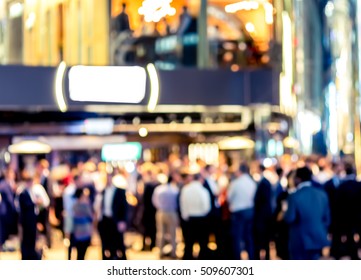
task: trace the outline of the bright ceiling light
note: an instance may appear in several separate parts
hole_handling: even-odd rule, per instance
[[[161,18],[165,17],[166,16],[173,16],[176,14],[176,10],[171,5],[171,4],[173,0],[144,0],[141,7],[137,10],[139,14],[144,16],[144,20],[147,22],[159,22]]]
[[[254,33],[255,31],[255,27],[253,23],[249,22],[247,23],[246,23],[245,27],[248,32],[250,33]]]
[[[23,15],[24,7],[22,3],[18,2],[16,3],[14,3],[10,4],[9,11],[9,16],[10,18],[14,18],[21,17]]]
[[[116,188],[125,189],[126,189],[128,184],[127,181],[124,176],[120,175],[117,175],[112,178],[112,183]]]
[[[255,144],[256,143],[252,140],[248,138],[240,136],[235,136],[237,137],[229,137],[225,139],[218,142],[219,148],[221,150],[233,150],[250,149],[254,148]]]
[[[274,9],[272,4],[267,2],[268,3],[264,3],[265,17],[265,22],[268,24],[273,24],[273,15]]]
[[[239,2],[231,4],[225,6],[225,11],[228,13],[234,13],[238,11],[247,10],[245,11],[255,10],[259,8],[259,3],[255,1],[243,1]]]
[[[146,137],[148,134],[148,130],[144,127],[143,127],[139,129],[139,135],[142,137]]]
[[[8,149],[10,153],[15,154],[46,154],[51,152],[51,148],[48,144],[35,140],[26,140],[10,145]]]
[[[286,137],[283,141],[283,143],[284,147],[292,149],[300,147],[299,146],[299,142],[295,139],[291,137]]]

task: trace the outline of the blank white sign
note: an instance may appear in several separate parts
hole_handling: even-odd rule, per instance
[[[74,101],[87,102],[121,103],[125,103],[138,104],[144,99],[146,91],[146,70],[139,66],[73,66],[69,72],[69,81],[70,99]]]

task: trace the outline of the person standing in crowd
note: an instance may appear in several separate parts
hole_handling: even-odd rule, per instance
[[[125,31],[129,31],[131,30],[130,28],[129,17],[126,11],[127,6],[126,3],[122,3],[122,11],[115,17],[114,22],[114,31],[118,34]]]
[[[276,250],[276,253],[279,258],[283,260],[289,260],[289,228],[288,224],[284,220],[284,214],[286,210],[289,193],[292,193],[295,189],[294,182],[295,170],[291,170],[287,175],[287,186],[286,190],[282,191],[277,197],[276,208],[274,212],[275,229],[274,234],[274,238]]]
[[[341,182],[338,188],[337,194],[338,204],[337,210],[340,218],[339,225],[342,246],[340,248],[339,257],[349,257],[353,260],[359,259],[358,252],[359,244],[361,219],[361,183],[356,180],[355,170],[353,164],[345,163],[345,169],[346,177]],[[335,239],[336,242],[340,243],[340,242]]]
[[[266,169],[262,164],[260,167],[262,176],[257,188],[255,196],[254,209],[254,235],[255,259],[259,260],[264,258],[260,256],[262,251],[266,252],[265,253],[264,259],[269,260],[270,258],[270,244],[272,232],[272,192],[272,186],[270,182],[266,177],[265,173]]]
[[[77,189],[82,189],[83,187],[82,176],[78,174],[76,174],[66,187],[63,194],[64,219],[64,234],[68,249],[68,260],[71,260],[72,250],[74,246],[74,238],[72,230],[73,228],[73,209],[75,201],[74,195]]]
[[[84,189],[77,189],[74,195],[75,201],[73,207],[73,229],[72,229],[74,244],[77,250],[77,260],[84,260],[85,258],[86,252],[91,243],[93,220],[93,213],[92,208],[89,197]]]
[[[329,242],[327,238],[327,234],[330,221],[329,205],[327,196],[325,192],[312,186],[312,171],[307,167],[297,168],[294,180],[298,190],[289,196],[287,209],[283,219],[290,225],[289,238],[289,247],[290,259],[295,260],[316,260],[321,258],[323,248],[329,246]]]
[[[221,212],[219,203],[218,198],[220,191],[219,187],[217,183],[213,177],[216,171],[214,165],[206,165],[202,170],[201,174],[203,178],[203,185],[209,194],[211,202],[211,210],[208,216],[208,232],[212,235],[214,235],[217,247],[216,255],[215,256],[218,260],[220,254],[222,245],[220,241],[221,237]]]
[[[176,259],[176,230],[179,224],[179,220],[177,211],[178,209],[178,200],[179,190],[177,184],[179,181],[179,174],[174,172],[169,176],[167,184],[156,187],[152,197],[152,201],[154,205],[157,210],[156,214],[157,232],[157,245],[160,251],[160,258],[164,258],[163,248],[165,244],[167,234],[169,235],[171,246],[172,244],[171,258]]]
[[[340,215],[339,194],[339,187],[342,181],[343,164],[340,162],[332,162],[333,177],[324,184],[324,189],[328,196],[329,202],[330,207],[331,221],[329,229],[329,233],[331,236],[331,246],[330,255],[334,258],[339,260],[342,256],[343,252],[343,244],[341,240],[342,232],[342,221],[343,217]]]
[[[51,228],[49,220],[50,200],[49,194],[44,186],[40,184],[41,180],[41,174],[37,173],[34,178],[36,182],[33,187],[33,191],[34,195],[38,197],[42,202],[42,205],[39,205],[39,212],[37,216],[38,222],[38,226],[39,234],[45,236],[47,248],[51,248]],[[47,185],[47,180],[43,180]]]
[[[0,194],[1,198],[0,209],[0,248],[8,240],[10,236],[18,233],[17,226],[18,219],[14,202],[15,196],[14,190],[15,190],[15,175],[14,170],[8,169],[5,171],[5,175],[3,179],[0,183]]]
[[[322,157],[318,160],[317,165],[319,169],[319,172],[314,176],[316,181],[322,185],[323,185],[333,177],[333,173],[331,167],[330,169],[330,164],[328,160],[326,158]]]
[[[104,190],[99,196],[98,223],[98,229],[101,240],[102,248],[102,260],[127,260],[126,249],[124,242],[124,234],[127,228],[127,211],[128,207],[126,199],[126,192],[127,182],[123,175],[117,175],[113,177],[112,174],[108,174],[107,184]]]
[[[3,246],[6,240],[6,235],[2,232],[4,232],[4,220],[5,222],[4,215],[2,213],[4,210],[4,204],[2,199],[2,195],[0,192],[0,253],[2,252],[3,248]]]
[[[220,193],[218,199],[220,205],[221,213],[221,222],[220,229],[221,235],[219,243],[221,244],[220,255],[220,259],[229,260],[233,259],[233,252],[231,228],[231,216],[227,199],[227,196],[229,184],[228,174],[222,171],[218,179],[218,184],[220,188]]]
[[[156,217],[155,219],[156,213],[156,209],[152,202],[152,198],[155,188],[160,184],[157,178],[157,172],[149,170],[147,175],[149,176],[148,181],[145,182],[144,187],[143,201],[144,205],[143,211],[142,222],[144,230],[143,243],[143,252],[148,250],[152,251],[156,244]],[[150,246],[147,245],[147,239],[150,239]]]
[[[183,258],[185,260],[193,260],[193,246],[195,243],[199,243],[200,249],[198,259],[208,259],[208,240],[209,234],[207,225],[208,219],[208,215],[211,210],[211,200],[208,191],[204,188],[201,176],[198,172],[189,170],[186,179],[186,183],[180,193],[180,210],[182,218],[184,221],[184,238],[185,246]]]
[[[183,5],[182,12],[179,17],[179,23],[177,33],[179,35],[184,35],[188,28],[192,20],[192,18],[190,14],[189,15],[188,7]]]
[[[18,198],[18,202],[20,218],[21,232],[21,260],[38,260],[41,258],[40,254],[36,251],[37,229],[37,215],[39,211],[37,205],[42,202],[34,196],[33,191],[34,182],[32,177],[29,172],[23,171],[22,175],[23,183],[23,189],[21,189]]]
[[[230,185],[227,196],[227,200],[229,204],[229,208],[231,213],[231,228],[233,240],[234,259],[238,260],[240,259],[242,250],[241,245],[242,241],[245,245],[245,248],[248,254],[248,258],[253,261],[254,257],[253,225],[254,211],[254,201],[257,188],[256,184],[249,174],[249,169],[246,164],[242,163],[236,173],[236,179],[233,180]]]

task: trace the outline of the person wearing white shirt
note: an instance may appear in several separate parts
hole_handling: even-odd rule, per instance
[[[160,255],[161,259],[164,256],[163,249],[166,239],[167,233],[170,238],[170,242],[172,246],[171,257],[176,259],[176,230],[179,224],[178,207],[179,188],[177,186],[179,175],[175,172],[170,175],[166,184],[163,184],[156,187],[153,194],[152,199],[153,204],[157,210],[156,214],[157,240],[157,245],[160,250]]]
[[[211,202],[209,194],[202,184],[200,174],[193,174],[189,173],[187,177],[187,184],[182,189],[180,195],[180,212],[185,224],[184,230],[185,246],[183,259],[188,260],[193,258],[193,245],[198,241],[200,248],[198,259],[207,259],[208,243],[208,236],[209,236],[207,224],[207,217],[211,209]]]
[[[33,177],[30,172],[26,170],[22,172],[23,186],[19,188],[19,192],[17,196],[17,201],[19,213],[19,221],[22,229],[21,232],[21,260],[37,260],[41,259],[41,254],[36,250],[37,230],[37,217],[38,211],[37,207],[42,203],[40,199],[35,196],[32,190],[34,183]]]
[[[236,173],[236,179],[231,182],[227,195],[227,200],[229,204],[229,209],[231,213],[231,228],[233,239],[234,259],[239,260],[242,249],[241,247],[241,243],[245,243],[245,248],[248,254],[248,259],[254,259],[254,255],[253,232],[254,200],[257,187],[256,183],[253,180],[248,173],[249,167],[245,164],[241,164]]]

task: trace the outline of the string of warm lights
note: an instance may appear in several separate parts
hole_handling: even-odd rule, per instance
[[[273,13],[274,9],[272,4],[265,0],[245,0],[239,2],[233,3],[225,6],[225,11],[228,13],[235,13],[239,11],[246,11],[257,10],[262,4],[264,11],[265,9],[265,21],[268,25],[273,23]]]
[[[159,22],[163,17],[168,16],[174,16],[176,13],[176,9],[171,6],[172,1],[174,0],[144,0],[141,7],[137,10],[139,14],[144,16],[145,23],[146,22]]]

